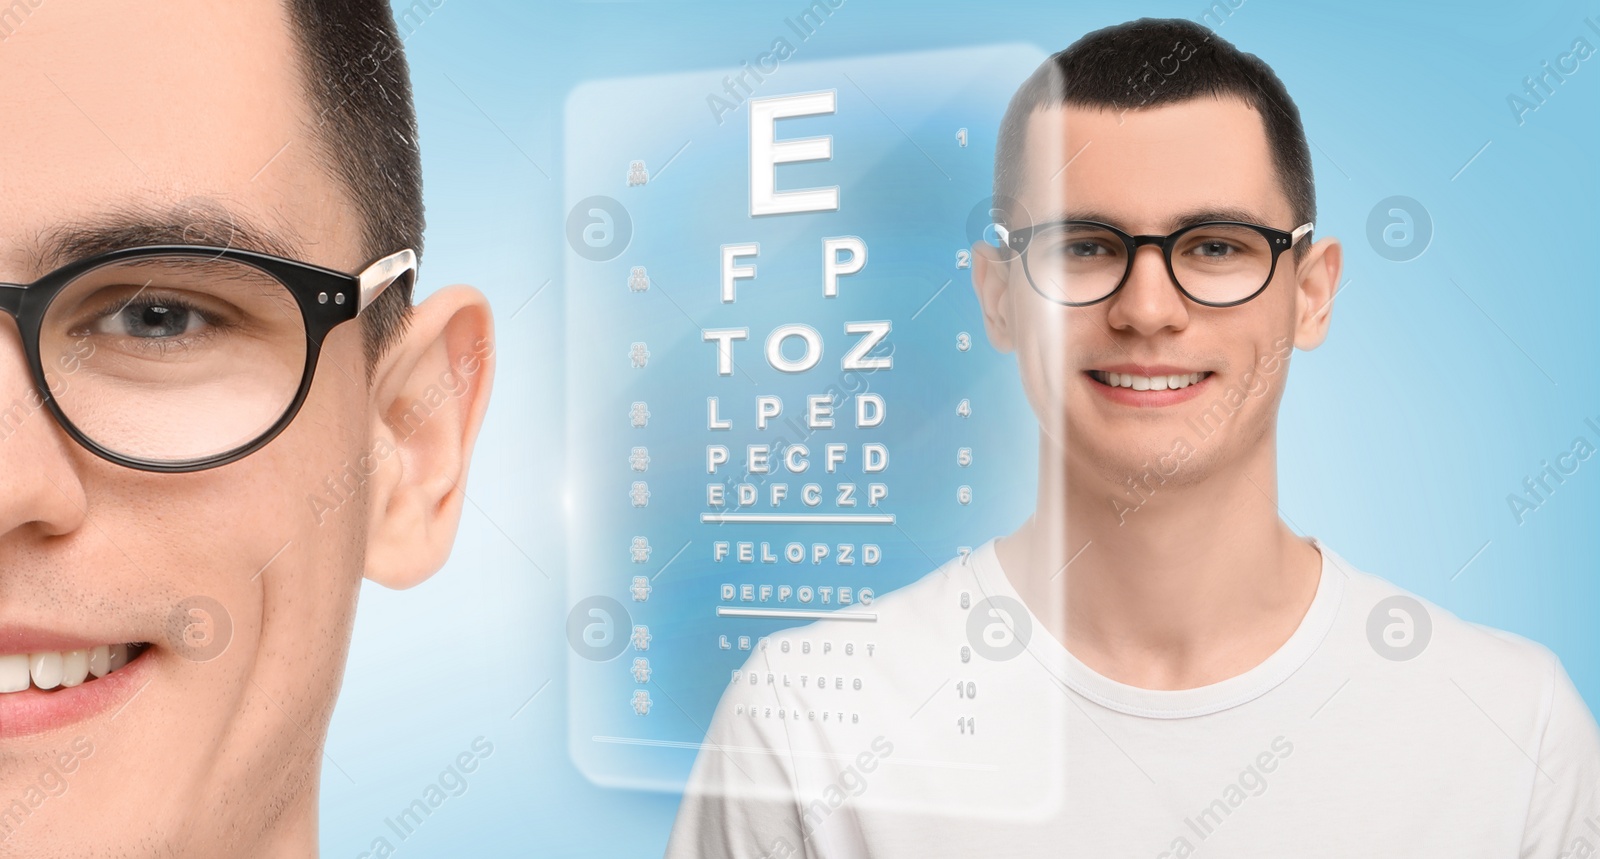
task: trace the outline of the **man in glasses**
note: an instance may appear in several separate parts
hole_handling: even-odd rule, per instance
[[[1324,544],[1295,535],[1277,509],[1275,423],[1293,349],[1313,350],[1327,335],[1343,255],[1336,239],[1316,236],[1310,151],[1297,109],[1271,68],[1192,22],[1144,20],[1094,32],[1050,59],[1015,93],[998,135],[995,242],[975,245],[973,279],[991,344],[1014,354],[1040,430],[1037,509],[1020,528],[873,604],[874,624],[830,620],[771,636],[732,679],[701,752],[668,850],[671,856],[1592,856],[1600,839],[1600,741],[1593,718],[1554,655],[1532,642],[1465,622],[1351,566]]]
[[[0,853],[33,856],[314,856],[322,746],[341,676],[361,579],[404,588],[428,578],[447,558],[460,516],[468,459],[487,404],[493,359],[491,315],[484,296],[466,286],[442,289],[413,309],[410,297],[423,223],[415,120],[401,44],[386,3],[303,0],[210,3],[184,1],[137,6],[108,2],[29,4],[0,49],[0,164],[0,307],[6,345],[0,358],[0,463]]]

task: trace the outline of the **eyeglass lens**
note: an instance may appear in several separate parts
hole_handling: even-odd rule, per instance
[[[260,438],[286,413],[298,391],[308,358],[304,323],[296,298],[280,280],[253,266],[228,259],[175,255],[146,257],[106,264],[80,275],[58,293],[46,311],[39,335],[40,357],[49,389],[69,422],[85,436],[116,454],[149,461],[180,463],[224,454]]]

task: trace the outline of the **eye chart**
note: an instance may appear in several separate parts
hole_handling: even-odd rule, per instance
[[[877,647],[873,601],[1019,523],[1034,506],[1036,424],[1017,382],[1015,361],[989,347],[971,284],[971,244],[986,235],[996,129],[1013,90],[1044,57],[1036,47],[1018,45],[819,61],[804,56],[823,35],[784,31],[736,69],[590,82],[572,91],[565,110],[567,413],[566,460],[569,749],[579,769],[599,784],[679,791],[730,676],[770,634],[829,615],[853,618],[852,653]],[[844,682],[836,711],[849,719],[850,683]]]

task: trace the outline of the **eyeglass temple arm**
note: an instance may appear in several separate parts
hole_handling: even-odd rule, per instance
[[[1298,242],[1301,238],[1313,231],[1314,227],[1314,223],[1308,222],[1298,227],[1292,231],[1290,244],[1291,246]]]
[[[415,253],[409,248],[384,257],[372,263],[358,275],[359,296],[356,311],[358,315],[371,305],[384,290],[401,277],[417,269],[417,259]]]

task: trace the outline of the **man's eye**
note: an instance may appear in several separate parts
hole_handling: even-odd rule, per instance
[[[1238,249],[1230,243],[1218,240],[1203,241],[1196,245],[1192,252],[1199,256],[1206,257],[1223,257],[1236,253]]]
[[[1079,241],[1066,244],[1065,249],[1067,255],[1075,257],[1086,257],[1105,254],[1110,251],[1097,241]]]
[[[145,300],[130,303],[116,312],[101,317],[93,326],[95,333],[144,339],[172,338],[194,334],[204,330],[208,323],[200,311],[177,302],[162,300]]]

